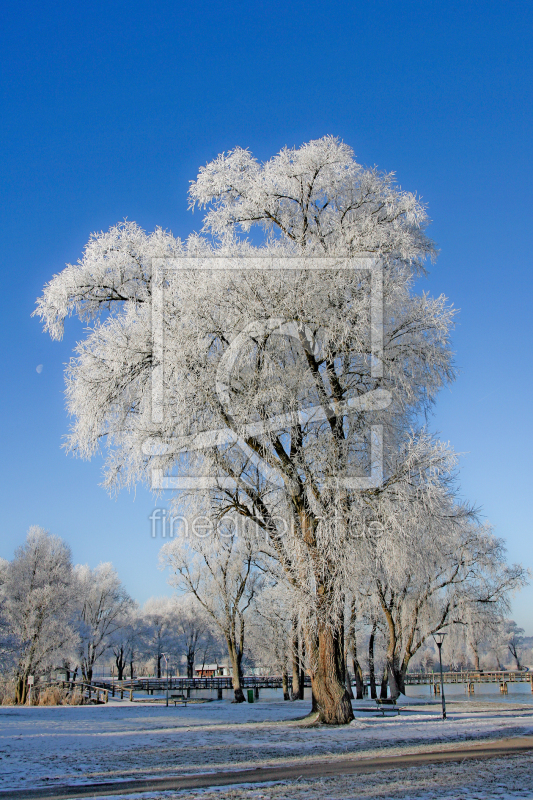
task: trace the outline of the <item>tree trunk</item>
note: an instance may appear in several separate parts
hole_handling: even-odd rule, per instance
[[[232,677],[232,681],[234,693],[234,700],[231,702],[238,703],[246,702],[242,687],[242,669],[241,667],[242,655],[233,643],[228,641],[228,649],[232,665],[232,669],[233,673]]]
[[[323,626],[319,629],[318,634],[308,638],[308,651],[310,655],[312,691],[320,721],[326,724],[348,724],[354,717],[351,701],[345,687],[345,674],[343,636],[343,623],[335,630],[328,626]]]
[[[282,683],[283,697],[284,701],[286,701],[290,700],[290,694],[288,690],[288,677],[287,672],[284,671],[282,674]]]
[[[115,654],[115,661],[117,668],[117,678],[120,682],[123,680],[124,672],[126,666],[126,662],[123,648],[121,647]]]
[[[157,678],[160,679],[161,677],[161,665],[162,655],[158,653],[157,658]]]
[[[16,704],[25,704],[27,697],[27,676],[24,674],[17,678],[16,685]]]
[[[352,647],[352,657],[354,675],[356,686],[356,698],[359,700],[364,698],[364,692],[363,675],[361,666],[358,660],[357,651],[357,641],[354,629],[351,637]],[[353,693],[350,686],[350,696],[353,700]]]
[[[353,700],[354,696],[352,688],[352,683],[348,667],[348,652],[351,647],[353,659],[353,669],[356,686],[357,698],[362,699],[362,686],[359,685],[358,674],[357,646],[355,629],[356,613],[355,599],[351,604],[350,614],[344,652],[344,657],[346,677],[346,686],[350,699]],[[358,696],[361,691],[361,697]]]
[[[391,697],[391,702],[396,702],[396,701],[400,694],[405,694],[405,675],[404,670],[398,667],[396,658],[387,656],[387,667],[388,681]]]
[[[364,698],[364,690],[363,675],[361,667],[359,661],[354,657],[353,662],[354,677],[356,686],[356,699],[360,700]]]
[[[345,684],[346,690],[350,699],[351,700],[355,699],[354,696],[352,688],[352,680],[348,667],[346,667],[345,672]]]
[[[517,649],[515,645],[514,644],[510,644],[509,643],[508,648],[512,656],[515,661],[517,669],[520,670],[522,669]]]
[[[375,637],[377,626],[374,621],[369,639],[369,668],[370,690],[370,695],[371,699],[376,699],[377,695],[375,673],[375,660],[374,653]]]
[[[382,676],[380,687],[380,699],[387,699],[388,695],[388,671],[386,666]]]
[[[300,694],[300,671],[299,648],[298,623],[297,617],[293,618],[292,639],[292,687],[291,700],[293,701],[301,699]]]
[[[405,687],[402,672],[400,668],[397,650],[398,650],[398,639],[396,626],[390,608],[385,610],[389,631],[389,638],[386,659],[386,673],[388,676],[388,683],[390,691],[390,702],[395,703],[400,694],[405,692]]]
[[[87,655],[82,658],[82,673],[84,681],[88,683],[92,682],[93,671],[93,667],[96,659],[96,654],[94,645],[90,642],[87,649]]]
[[[350,620],[348,628],[348,639],[347,646],[345,650],[345,654],[346,672],[348,672],[348,651],[351,647],[352,655],[353,674],[355,681],[355,692],[358,700],[363,700],[363,672],[357,656],[357,635],[355,631],[356,612],[355,599],[353,599],[350,610]],[[351,685],[349,693],[351,699],[353,700],[353,694]]]
[[[188,651],[187,654],[187,678],[194,678],[194,665],[195,653]]]
[[[379,692],[379,700],[385,700],[387,699],[389,684],[387,679],[388,675],[387,667],[385,664],[385,669],[383,670],[383,674],[381,677],[381,682]]]
[[[300,636],[300,660],[299,683],[299,695],[301,700],[303,700],[305,695],[305,672],[304,668],[305,660],[305,642],[303,636]]]

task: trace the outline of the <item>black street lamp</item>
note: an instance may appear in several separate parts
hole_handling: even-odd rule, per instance
[[[444,638],[446,632],[438,631],[432,634],[432,635],[437,646],[439,654],[440,672],[441,699],[442,703],[442,716],[443,720],[446,719],[446,710],[444,688],[442,661],[441,650]]]

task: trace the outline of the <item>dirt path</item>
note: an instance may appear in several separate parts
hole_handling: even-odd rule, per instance
[[[193,790],[220,786],[293,780],[303,777],[307,779],[371,773],[383,770],[398,769],[448,762],[460,762],[465,760],[493,758],[533,751],[533,736],[522,736],[449,749],[444,751],[419,752],[398,756],[360,757],[331,761],[323,760],[306,763],[304,767],[298,764],[273,767],[217,772],[165,778],[132,780],[69,786],[58,786],[47,788],[1,791],[0,797],[9,800],[69,800],[73,798],[93,798],[147,792],[175,790]]]

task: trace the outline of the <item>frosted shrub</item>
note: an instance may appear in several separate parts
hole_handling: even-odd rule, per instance
[[[83,705],[83,697],[80,691],[76,689],[66,697],[65,704],[72,705],[72,706],[77,705]]]
[[[0,705],[6,706],[11,705],[15,705],[16,701],[16,696],[15,685],[12,680],[2,680],[0,683]]]
[[[49,686],[38,693],[38,697],[37,704],[40,706],[51,706],[64,705],[66,698],[66,692],[59,687],[55,686]]]

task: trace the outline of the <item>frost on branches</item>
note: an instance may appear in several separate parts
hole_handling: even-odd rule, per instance
[[[0,600],[2,613],[13,639],[12,648],[15,664],[16,703],[25,703],[28,689],[28,677],[38,675],[74,655],[77,644],[77,636],[73,623],[75,597],[73,587],[74,579],[69,548],[59,537],[50,535],[41,528],[34,526],[29,529],[25,544],[17,549],[14,560],[3,565],[0,587]]]
[[[100,564],[92,570],[88,565],[77,565],[75,569],[79,607],[79,620],[80,638],[79,657],[84,680],[91,683],[95,661],[110,648],[110,638],[118,631],[126,627],[128,615],[132,612],[134,605],[112,564],[108,562]]]
[[[237,536],[224,525],[224,519],[216,534],[210,538],[180,537],[165,545],[161,552],[161,562],[174,572],[169,582],[178,589],[187,593],[196,600],[200,608],[225,640],[232,671],[234,702],[244,702],[242,662],[245,642],[245,625],[262,582],[261,576],[256,568],[259,563],[260,554],[253,536],[248,535],[246,530],[242,528],[242,535]],[[192,663],[188,667],[192,674]]]
[[[450,523],[442,513],[451,457],[440,444],[418,430],[418,421],[429,410],[440,387],[453,378],[449,340],[453,314],[444,299],[414,294],[413,282],[436,251],[424,232],[429,218],[415,195],[401,190],[390,175],[358,165],[347,145],[327,136],[295,150],[286,149],[263,165],[239,148],[203,167],[190,189],[191,207],[207,208],[201,233],[181,242],[160,229],[147,236],[135,223],[124,223],[91,238],[80,261],[59,273],[45,288],[36,310],[52,337],[60,338],[65,318],[73,314],[93,324],[67,369],[67,397],[73,423],[67,446],[87,458],[107,441],[107,488],[112,489],[149,479],[153,469],[190,476],[216,475],[220,487],[204,496],[216,521],[230,514],[243,516],[266,536],[265,555],[281,568],[299,607],[316,710],[324,723],[348,722],[354,714],[345,688],[344,613],[346,594],[364,562],[372,570],[368,534],[388,509],[406,523],[381,526],[379,548],[392,552],[416,551],[420,520],[430,520],[444,537]],[[361,255],[375,258],[383,271],[383,374],[376,377],[371,368],[370,273],[349,269],[349,259]],[[164,364],[156,362],[152,332],[153,258],[189,257],[194,268],[166,271],[163,287]],[[369,425],[382,425],[384,437],[384,483],[367,490],[349,490],[342,478],[368,475],[372,468]],[[346,413],[347,402],[384,391],[391,394],[388,408]],[[151,374],[163,366],[163,422],[152,419]],[[221,391],[219,367],[235,339],[246,332]],[[194,448],[203,432],[231,431],[215,445]],[[208,269],[212,257],[232,258],[242,263],[242,269]],[[269,269],[278,257],[291,258],[292,270]],[[309,259],[328,258],[328,269],[305,269]],[[293,336],[279,336],[276,326],[291,326]],[[322,410],[315,417],[299,413],[311,406]],[[252,226],[259,228],[252,243],[245,238]]]

